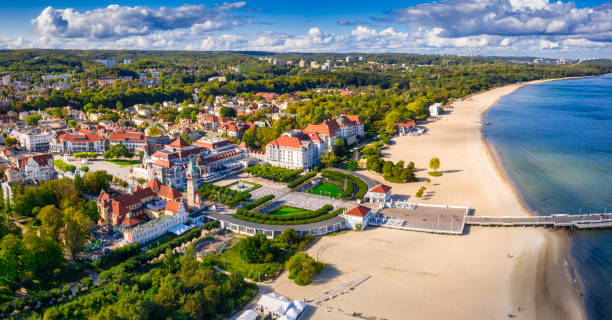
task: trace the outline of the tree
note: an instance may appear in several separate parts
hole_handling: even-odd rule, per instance
[[[225,117],[232,118],[236,117],[236,111],[235,109],[223,106],[222,106],[219,111],[219,115],[222,117]]]
[[[159,136],[163,134],[163,132],[158,126],[154,126],[150,128],[149,128],[147,132],[147,136]]]
[[[76,128],[77,127],[77,123],[76,121],[71,119],[71,120],[68,121],[67,125],[72,128]]]
[[[429,166],[435,172],[437,172],[437,168],[438,170],[440,166],[440,162],[439,158],[433,157],[435,158],[431,158]]]
[[[34,114],[26,116],[25,122],[29,125],[32,126],[37,126],[39,122],[42,118],[40,114]]]
[[[71,207],[63,210],[63,220],[65,224],[62,234],[62,239],[67,252],[68,252],[73,260],[84,245],[86,239],[94,224],[91,219],[80,210],[77,208]]]
[[[126,148],[122,143],[117,143],[119,144],[112,145],[103,155],[104,159],[125,158],[129,158],[133,157],[133,153]]]
[[[346,169],[347,170],[352,171],[356,171],[358,167],[358,164],[356,160],[350,160],[347,162]]]
[[[27,274],[32,268],[32,258],[22,241],[15,234],[6,234],[0,243],[0,291],[4,291],[6,293],[12,291],[11,287],[15,285],[17,281]]]
[[[328,153],[322,155],[321,158],[321,163],[327,167],[333,167],[339,160],[338,156],[334,153],[336,152],[326,152]]]
[[[323,270],[325,266],[324,264],[315,260],[305,253],[301,252],[295,254],[286,262],[285,267],[289,274],[289,278],[294,280],[295,283],[299,285],[306,285],[310,283],[313,275]]]
[[[241,258],[247,262],[252,263],[259,263],[270,262],[273,258],[271,251],[271,244],[269,240],[262,234],[257,234],[257,235],[243,239],[237,245]]]
[[[55,241],[60,241],[61,230],[64,225],[62,213],[55,205],[47,205],[41,209],[38,215],[38,218],[41,222],[40,233],[41,238],[49,239]]]
[[[18,141],[17,139],[13,137],[7,136],[8,137],[4,137],[3,141],[6,146],[10,148],[11,148],[16,145],[17,145]]]

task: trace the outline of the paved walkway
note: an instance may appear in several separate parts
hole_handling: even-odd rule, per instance
[[[338,171],[343,173],[355,176],[361,179],[367,184],[369,190],[370,189],[374,187],[379,184],[381,184],[379,182],[373,179],[354,171],[344,170],[346,169],[332,168],[327,168],[334,171]]]

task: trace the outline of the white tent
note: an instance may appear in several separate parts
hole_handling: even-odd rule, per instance
[[[257,313],[252,310],[247,310],[244,312],[235,319],[237,320],[256,320],[257,318]]]

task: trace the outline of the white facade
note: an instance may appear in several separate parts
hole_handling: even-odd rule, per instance
[[[184,204],[181,200],[178,211],[175,213],[168,210],[165,211],[165,215],[157,219],[152,220],[142,225],[137,226],[124,232],[124,239],[129,243],[139,242],[140,243],[145,243],[155,239],[163,235],[168,232],[168,230],[178,225],[187,221],[188,215]]]
[[[59,153],[71,154],[77,152],[94,152],[101,154],[105,152],[105,140],[101,137],[93,134],[71,133],[67,133],[59,136],[60,137],[53,138],[50,145],[51,151]]]
[[[431,116],[438,116],[442,113],[443,107],[441,103],[435,103],[429,106],[430,117]]]
[[[48,151],[50,147],[50,143],[53,136],[52,133],[44,132],[40,132],[20,131],[15,129],[9,134],[17,139],[22,147],[29,151],[36,152],[41,152]]]
[[[17,160],[17,167],[10,167],[7,172],[9,182],[18,182],[22,183],[28,180],[33,181],[45,181],[55,179],[57,175],[54,167],[53,158],[49,153],[45,155],[40,155],[21,158]]]

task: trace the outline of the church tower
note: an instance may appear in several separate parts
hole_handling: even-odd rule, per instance
[[[187,202],[189,207],[195,207],[196,202],[197,184],[198,170],[195,166],[193,159],[190,159],[189,164],[186,171],[187,187]]]

